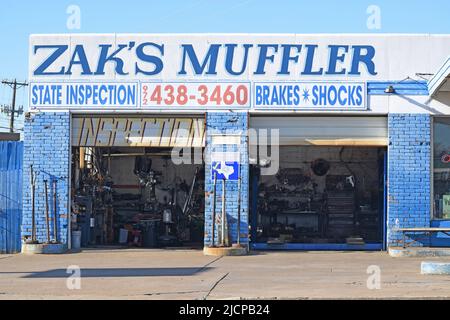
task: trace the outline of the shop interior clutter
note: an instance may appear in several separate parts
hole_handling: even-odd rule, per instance
[[[282,146],[280,150],[280,169],[276,176],[260,176],[261,169],[255,166],[252,171],[253,179],[257,180],[257,199],[256,214],[257,221],[256,242],[261,243],[354,243],[361,244],[382,242],[383,182],[382,170],[383,148],[327,147],[296,146]]]
[[[82,231],[81,245],[125,245],[141,247],[201,246],[204,239],[204,178],[205,170],[203,165],[175,165],[170,159],[172,148],[132,148],[124,147],[102,148],[80,148],[74,148],[72,163],[72,231]],[[368,147],[281,146],[280,151],[280,167],[276,175],[266,176],[260,174],[261,168],[255,165],[251,166],[251,180],[255,182],[250,189],[251,225],[256,227],[252,241],[271,244],[300,243],[340,243],[355,244],[378,243],[382,241],[383,202],[384,148]]]
[[[174,165],[170,157],[172,148],[87,148],[82,147],[73,149],[72,168],[72,231],[81,231],[81,245],[85,247],[93,245],[124,245],[140,247],[151,247],[184,246],[201,247],[203,243],[204,229],[204,169],[203,165]]]

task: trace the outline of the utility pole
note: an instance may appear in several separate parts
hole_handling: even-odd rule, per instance
[[[21,83],[16,80],[12,81],[7,81],[5,80],[1,83],[10,86],[13,90],[12,103],[10,107],[6,106],[7,107],[1,108],[8,114],[10,114],[10,132],[14,134],[14,126],[15,114],[19,115],[23,113],[23,106],[18,110],[16,110],[16,94],[17,90],[28,85],[26,82]]]

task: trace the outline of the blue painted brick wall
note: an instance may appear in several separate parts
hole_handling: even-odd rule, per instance
[[[45,211],[45,197],[44,180],[48,180],[49,189],[49,206],[50,218],[53,219],[54,215],[53,200],[53,186],[52,181],[57,178],[57,210],[58,218],[57,222],[58,240],[66,244],[68,239],[69,193],[69,172],[70,150],[70,114],[67,112],[45,112],[41,113],[31,114],[30,118],[25,120],[24,136],[23,191],[23,203],[22,236],[31,236],[31,204],[30,165],[33,165],[33,169],[38,172],[36,184],[35,203],[35,211],[38,241],[43,242],[47,242],[47,237]],[[53,220],[50,221],[50,230],[52,236],[53,234]]]
[[[248,245],[248,234],[249,228],[248,224],[249,180],[248,145],[248,138],[247,134],[248,122],[248,113],[216,112],[207,113],[206,120],[207,125],[206,140],[205,169],[206,167],[205,180],[205,189],[206,193],[205,206],[205,246],[211,245],[212,239],[212,217],[213,195],[213,181],[211,173],[211,152],[223,151],[224,146],[221,145],[212,147],[212,134],[242,134],[240,147],[241,157],[241,222],[240,226],[241,236],[240,238],[241,244]],[[231,238],[232,244],[237,242],[238,191],[238,182],[226,181],[226,210]],[[222,208],[222,182],[218,180],[216,192],[216,215],[220,216]],[[219,226],[216,226],[215,243],[218,244],[217,231]],[[230,151],[239,151],[235,145],[233,150],[226,149]]]
[[[389,125],[388,175],[388,227],[387,234],[388,246],[397,246],[402,237],[401,233],[394,230],[398,227],[430,227],[430,194],[431,170],[430,166],[431,150],[431,120],[429,114],[389,114]],[[429,245],[428,239],[423,239],[423,235],[412,235],[407,241],[414,239],[420,241],[413,245],[425,246]]]

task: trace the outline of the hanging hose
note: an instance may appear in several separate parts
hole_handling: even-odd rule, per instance
[[[357,184],[357,178],[355,174],[348,164],[342,159],[342,155],[345,148],[345,147],[346,146],[342,147],[339,153],[339,158],[341,162],[346,168],[354,178],[354,182],[355,184],[354,188],[356,189]]]

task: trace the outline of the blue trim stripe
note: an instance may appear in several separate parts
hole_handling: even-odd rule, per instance
[[[428,86],[426,81],[413,81],[409,80],[407,81],[383,81],[369,82],[367,83],[368,89],[368,95],[391,95],[385,92],[386,88],[390,86],[394,87],[395,91],[394,95],[422,95],[429,96]]]
[[[251,250],[263,250],[267,251],[272,250],[288,250],[311,251],[383,251],[383,244],[379,243],[360,245],[338,244],[302,244],[294,243],[278,244],[256,243],[251,243]]]
[[[428,85],[430,95],[434,95],[440,87],[444,81],[444,80],[450,76],[450,58],[449,56],[445,62],[434,76],[429,80]]]

